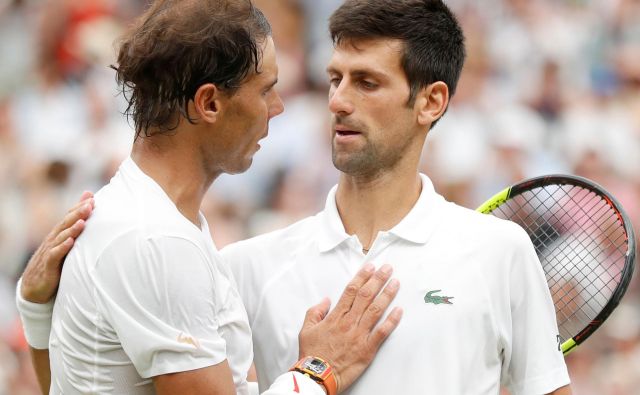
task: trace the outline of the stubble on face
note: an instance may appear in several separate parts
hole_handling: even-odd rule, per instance
[[[397,168],[410,149],[417,137],[413,104],[406,101],[411,92],[401,62],[404,45],[401,41],[393,39],[373,39],[356,42],[350,42],[337,46],[327,69],[327,73],[330,81],[329,106],[332,113],[332,159],[334,166],[344,174],[361,178],[370,178]]]
[[[350,176],[366,178],[371,178],[386,171],[394,168],[402,158],[404,154],[412,143],[412,139],[407,139],[403,142],[387,142],[384,136],[384,131],[379,131],[374,135],[381,136],[375,139],[372,133],[368,133],[366,127],[355,122],[339,116],[334,115],[332,122],[334,126],[337,124],[349,126],[356,130],[360,131],[363,142],[359,147],[348,149],[340,149],[337,145],[335,141],[332,141],[332,160],[335,167],[342,172]]]

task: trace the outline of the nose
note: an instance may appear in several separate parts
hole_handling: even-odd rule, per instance
[[[269,108],[269,117],[270,119],[280,114],[284,111],[284,104],[279,94],[274,90],[274,99]]]
[[[329,108],[332,113],[340,115],[348,115],[353,113],[354,108],[353,103],[350,97],[349,98],[348,86],[344,79],[336,86],[332,85],[329,90]]]

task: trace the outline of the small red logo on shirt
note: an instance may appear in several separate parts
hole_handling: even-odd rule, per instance
[[[293,379],[294,388],[293,391],[297,393],[300,393],[299,388],[296,377],[294,376],[296,375],[292,375]]]

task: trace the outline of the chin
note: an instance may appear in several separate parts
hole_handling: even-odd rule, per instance
[[[228,168],[225,172],[225,173],[230,174],[240,174],[246,172],[251,166],[253,160],[251,156],[248,158],[243,160],[243,161],[235,163],[228,167]]]
[[[369,156],[363,155],[352,155],[338,154],[334,152],[332,159],[334,167],[343,173],[354,176],[363,176],[378,173],[382,168],[380,162]]]

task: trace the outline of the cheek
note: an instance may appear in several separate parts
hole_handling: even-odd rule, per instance
[[[411,138],[415,130],[415,122],[413,113],[405,108],[391,108],[387,107],[378,109],[377,115],[370,126],[375,129],[376,140],[386,145],[394,146],[406,144],[406,140]]]
[[[404,126],[405,122],[405,114],[395,109],[396,106],[392,106],[387,103],[387,105],[382,105],[370,106],[367,111],[369,120],[367,124],[385,134],[389,133]]]

